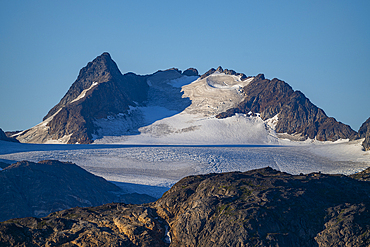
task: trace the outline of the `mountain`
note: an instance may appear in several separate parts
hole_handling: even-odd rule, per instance
[[[3,141],[18,142],[19,142],[18,140],[14,138],[8,137],[4,131],[0,128],[0,140]]]
[[[315,139],[321,141],[335,141],[339,139],[353,139],[358,134],[348,126],[326,115],[324,111],[313,104],[299,91],[295,91],[286,83],[278,79],[267,80],[263,74],[250,76],[220,67],[208,71],[199,77],[197,69],[190,68],[183,72],[175,68],[143,76],[130,73],[122,75],[117,66],[108,53],[103,53],[81,70],[77,79],[59,103],[50,110],[39,125],[15,135],[20,142],[43,143],[149,143],[172,144],[277,144],[280,138],[295,140]]]
[[[263,74],[259,74],[247,85],[243,89],[246,95],[245,99],[235,107],[217,115],[216,118],[224,118],[232,116],[236,113],[251,114],[259,113],[262,119],[265,120],[276,117],[278,120],[276,124],[275,131],[282,134],[286,133],[292,135],[303,137],[304,139],[309,138],[321,141],[335,141],[339,139],[347,139],[353,137],[357,133],[347,125],[338,122],[333,118],[327,116],[324,111],[313,104],[307,99],[303,93],[299,91],[295,91],[285,82],[275,78],[271,80],[265,78]]]
[[[15,219],[0,223],[0,243],[6,246],[43,246],[50,245],[81,246],[301,246],[370,246],[370,226],[368,222],[370,215],[370,182],[361,181],[342,175],[328,175],[319,173],[303,174],[295,176],[268,168],[264,168],[245,172],[237,172],[191,176],[184,178],[177,183],[156,202],[140,205],[131,205],[114,203],[96,207],[70,209],[54,213],[44,218],[31,218]],[[362,178],[366,174],[359,174],[357,178]]]
[[[100,177],[94,175],[86,171],[75,164],[49,160],[36,163],[25,161],[18,162],[6,167],[0,171],[0,186],[2,189],[0,193],[0,222],[11,218],[28,217],[42,217],[56,211],[78,206],[80,207],[97,206],[105,203],[114,202],[139,203],[154,201],[150,196],[135,194],[126,194],[120,188]]]
[[[119,114],[128,113],[130,108],[136,106],[144,104],[148,97],[148,92],[149,86],[147,82],[149,78],[158,77],[166,77],[174,79],[181,76],[182,72],[176,69],[172,69],[165,71],[158,71],[152,75],[144,76],[137,75],[133,73],[128,73],[123,76],[109,54],[105,52],[81,69],[78,77],[58,104],[52,108],[44,118],[42,123],[30,129],[17,134],[17,139],[22,142],[39,143],[67,143],[74,144],[76,143],[85,144],[93,142],[93,136],[99,128],[94,122],[96,119],[102,119]],[[194,69],[189,69],[183,72],[183,75],[191,76],[199,73]]]
[[[103,53],[81,70],[77,79],[72,85],[68,91],[58,104],[50,110],[44,118],[42,123],[18,135],[17,139],[23,142],[45,143],[49,140],[56,140],[61,139],[67,143],[91,143],[94,130],[93,119],[106,117],[110,114],[117,114],[128,110],[130,106],[136,105],[135,101],[140,102],[145,101],[148,86],[145,82],[144,77],[136,75],[132,73],[122,75],[117,66],[108,53]]]

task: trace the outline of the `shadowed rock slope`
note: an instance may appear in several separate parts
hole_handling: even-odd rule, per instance
[[[106,52],[96,58],[85,67],[80,70],[78,77],[58,104],[53,107],[44,118],[42,123],[17,135],[17,139],[22,142],[31,143],[43,143],[57,141],[61,143],[76,144],[74,143],[87,144],[92,143],[94,133],[95,135],[99,127],[94,125],[94,120],[127,113],[131,106],[144,105],[148,98],[148,92],[149,86],[147,82],[148,78],[162,76],[162,77],[171,76],[176,78],[185,75],[189,76],[198,75],[198,70],[190,68],[183,72],[176,69],[171,69],[164,71],[159,71],[151,75],[147,75],[143,76],[132,73],[127,73],[122,75],[116,64],[108,53]]]
[[[95,206],[107,203],[114,202],[140,203],[154,201],[150,196],[135,194],[125,194],[120,188],[100,177],[94,175],[86,171],[75,164],[49,160],[36,163],[26,161],[18,162],[7,167],[0,172],[0,221],[14,218],[32,216],[42,217],[56,211],[78,206],[80,207]]]
[[[21,246],[24,242],[31,246],[57,245],[70,246],[244,246],[369,246],[370,240],[369,208],[370,204],[370,182],[361,181],[342,175],[328,175],[317,173],[295,176],[267,168],[252,171],[202,175],[186,177],[176,184],[156,202],[142,205],[110,204],[92,208],[76,208],[54,213],[44,218],[29,218],[9,220],[0,224],[0,243],[6,246]],[[171,243],[167,243],[168,239],[166,229],[170,231]]]
[[[14,138],[8,137],[4,131],[0,128],[0,140],[3,141],[18,142],[19,142],[18,140]]]
[[[244,91],[246,95],[245,99],[236,107],[228,110],[216,116],[218,118],[224,118],[232,116],[236,113],[242,113],[247,114],[250,112],[255,113],[259,113],[262,119],[265,120],[278,115],[278,121],[275,130],[278,133],[297,134],[304,138],[316,139],[322,141],[335,141],[339,139],[346,139],[351,138],[356,135],[355,131],[351,129],[348,125],[338,122],[333,118],[326,115],[324,111],[313,104],[305,96],[302,92],[293,90],[287,83],[276,78],[272,80],[265,79],[264,74],[260,74],[255,77],[251,83],[244,87]]]
[[[355,139],[365,138],[362,144],[363,147],[365,151],[366,151],[370,150],[370,118],[368,118],[362,125],[359,130],[357,135]]]
[[[66,94],[56,106],[52,108],[44,118],[44,120],[56,114],[48,124],[50,128],[49,133],[55,140],[67,135],[72,135],[67,143],[91,143],[94,130],[93,120],[96,118],[104,118],[110,115],[128,111],[130,105],[135,106],[134,101],[141,102],[146,99],[148,86],[144,77],[136,75],[132,73],[122,75],[117,66],[108,53],[104,53],[86,65],[80,72],[78,77]],[[84,95],[82,95],[84,90],[87,90]]]
[[[148,86],[143,76],[139,76],[132,73],[122,75],[117,66],[108,53],[103,54],[87,64],[87,66],[81,69],[78,78],[72,85],[65,95],[57,105],[53,107],[45,117],[43,123],[18,135],[17,139],[22,142],[43,143],[49,140],[57,140],[64,138],[63,142],[73,144],[77,143],[86,144],[92,142],[92,135],[95,131],[95,127],[93,123],[94,119],[104,118],[110,115],[127,112],[130,105],[135,107],[136,103],[146,100]]]

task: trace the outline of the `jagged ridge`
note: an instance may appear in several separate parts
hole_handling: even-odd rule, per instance
[[[244,91],[246,95],[245,99],[236,107],[228,110],[216,116],[218,118],[224,118],[232,116],[236,113],[241,113],[248,114],[249,112],[256,113],[260,113],[261,118],[265,120],[278,115],[278,122],[275,129],[276,133],[300,134],[306,138],[316,139],[322,141],[334,141],[340,139],[346,139],[351,138],[357,133],[347,125],[338,122],[333,118],[326,115],[324,111],[313,104],[306,98],[302,92],[293,90],[287,83],[276,78],[272,80],[265,79],[264,74],[260,74],[255,77],[251,83],[244,87]]]

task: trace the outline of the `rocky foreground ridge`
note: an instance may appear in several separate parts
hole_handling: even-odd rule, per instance
[[[75,164],[57,161],[46,160],[35,163],[27,161],[23,161],[10,165],[0,162],[0,167],[4,168],[0,173],[0,221],[9,220],[7,219],[31,216],[40,217],[46,216],[52,212],[79,206],[79,207],[96,206],[112,202],[139,203],[154,201],[155,199],[147,195],[133,194],[126,193],[118,187],[102,178],[94,175],[86,171]]]
[[[9,220],[0,224],[0,243],[4,246],[172,246],[370,246],[370,184],[368,180],[368,170],[351,177],[340,175],[329,175],[318,173],[295,175],[295,176],[268,168],[264,168],[245,172],[235,172],[220,174],[211,174],[186,177],[177,183],[157,201],[149,204],[131,205],[116,203],[87,208],[75,208],[54,213],[44,218],[26,218]]]

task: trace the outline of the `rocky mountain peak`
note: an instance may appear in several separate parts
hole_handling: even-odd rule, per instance
[[[240,76],[241,80],[245,80],[250,77],[247,77],[246,75],[242,73],[238,73],[233,70],[225,69],[224,69],[220,66],[216,69],[212,68],[205,73],[199,78],[202,79],[216,72],[227,74],[227,75],[231,75]]]
[[[105,52],[96,58],[91,62],[88,63],[85,67],[81,69],[77,78],[70,88],[58,104],[52,108],[44,118],[43,120],[47,119],[54,114],[61,108],[76,99],[83,91],[88,89],[95,83],[101,83],[106,82],[114,78],[121,77],[122,75],[118,68],[116,64],[112,59],[109,53]]]
[[[85,78],[93,79],[98,80],[104,80],[104,77],[102,78],[99,77],[103,76],[108,73],[108,74],[117,75],[121,75],[121,74],[116,64],[112,59],[109,53],[106,52],[96,58],[91,62],[88,63],[87,66],[80,70],[80,72],[79,76],[77,80]]]
[[[218,72],[222,73],[223,72],[223,68],[220,66],[215,70]]]
[[[265,80],[265,78],[264,74],[258,74],[258,75],[254,77],[254,81]]]
[[[201,75],[200,79],[202,79],[212,74],[216,71],[214,68],[211,68],[211,69],[207,71],[207,72],[202,75]]]
[[[194,68],[190,68],[186,70],[181,74],[188,76],[199,76],[198,70]]]
[[[294,91],[290,85],[283,81],[276,78],[270,80],[265,78],[263,74],[259,74],[248,85],[243,88],[247,95],[243,101],[238,106],[217,115],[216,118],[224,118],[232,116],[236,113],[242,113],[247,114],[250,112],[255,113],[259,113],[262,119],[266,120],[277,115],[279,120],[275,128],[276,133],[285,133],[299,135],[304,139],[308,138],[312,139],[316,139],[320,141],[335,141],[339,139],[345,139],[352,138],[356,133],[348,125],[338,122],[333,118],[328,117],[323,110],[312,104],[308,98],[300,91]]]
[[[65,143],[91,143],[95,129],[93,122],[96,119],[105,118],[109,116],[127,112],[130,106],[134,106],[141,103],[147,99],[148,86],[145,76],[139,76],[133,73],[122,75],[116,64],[108,53],[106,52],[97,57],[80,70],[78,77],[58,104],[52,108],[45,117],[42,125],[38,125],[26,131],[17,138],[22,142],[26,142],[43,143],[47,141],[54,141]]]

